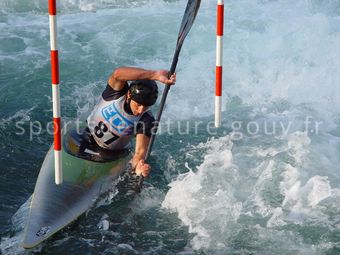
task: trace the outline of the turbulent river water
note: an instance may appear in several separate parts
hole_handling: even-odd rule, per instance
[[[163,123],[152,154],[153,171],[142,193],[128,200],[113,191],[99,198],[99,203],[74,223],[32,251],[26,251],[20,246],[27,217],[30,198],[44,157],[52,142],[52,137],[48,131],[52,116],[49,53],[49,37],[47,1],[1,0],[0,5],[0,214],[0,254],[250,254],[262,255],[283,254],[319,254],[340,255],[340,95],[339,91],[340,71],[340,2],[333,0],[253,0],[225,1],[224,74],[222,128],[213,128],[216,6],[215,1],[202,0],[201,8],[194,25],[184,44],[177,70],[177,84],[171,89],[163,117]],[[118,66],[136,66],[153,69],[169,69],[186,1],[154,0],[60,0],[58,4],[58,37],[60,56],[62,117],[66,121],[83,118],[91,111],[111,72]]]

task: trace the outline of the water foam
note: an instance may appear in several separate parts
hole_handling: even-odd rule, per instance
[[[6,125],[13,124],[14,119],[17,122],[24,123],[30,121],[31,119],[30,115],[32,111],[37,107],[35,106],[34,106],[29,109],[22,109],[18,111],[13,115],[9,117],[5,118],[2,118],[0,121],[0,128],[5,128]]]
[[[285,142],[279,147],[259,153],[255,150],[252,155],[256,160],[256,166],[246,170],[247,162],[243,149],[232,144],[229,135],[194,146],[193,150],[203,150],[203,163],[198,166],[197,170],[182,174],[169,184],[170,188],[161,206],[176,213],[183,223],[189,227],[189,232],[195,234],[191,240],[191,246],[195,249],[202,249],[206,252],[230,252],[237,248],[240,242],[248,242],[249,251],[259,250],[254,254],[272,254],[272,248],[276,246],[277,252],[291,252],[298,250],[300,254],[319,254],[326,247],[323,243],[310,247],[305,241],[303,237],[297,237],[297,233],[288,230],[300,226],[303,230],[318,224],[327,225],[330,234],[336,226],[337,219],[329,218],[329,214],[334,207],[338,200],[339,189],[332,186],[327,176],[313,175],[313,171],[308,173],[308,165],[313,158],[313,146],[307,132],[296,131],[281,139]],[[252,234],[252,240],[247,240],[245,235],[249,230]],[[264,245],[268,247],[268,243],[276,243],[273,247],[263,250]],[[254,141],[259,137],[248,140],[248,144],[253,145]],[[243,152],[243,157],[232,157]]]
[[[85,0],[63,0],[61,1],[57,1],[57,8],[61,13],[80,12],[94,12],[101,9],[114,8],[128,8],[139,7],[139,6],[156,4],[160,1],[150,0],[105,0],[101,1]],[[41,0],[33,0],[28,2],[24,2],[16,0],[5,0],[0,2],[0,7],[2,11],[13,13],[33,12],[36,13],[48,13],[48,2]]]
[[[191,240],[192,247],[211,251],[240,248],[255,254],[273,254],[277,246],[282,253],[317,254],[319,249],[326,251],[336,246],[332,238],[314,242],[315,246],[310,247],[305,232],[319,233],[308,228],[310,224],[327,226],[325,236],[332,236],[332,230],[339,227],[339,205],[338,170],[339,124],[338,120],[339,98],[336,88],[339,78],[339,5],[333,1],[290,1],[239,1],[226,3],[226,24],[224,51],[224,108],[227,113],[225,123],[235,119],[248,120],[277,120],[296,121],[294,130],[279,136],[265,136],[261,134],[236,142],[232,146],[229,137],[218,138],[194,147],[204,156],[203,163],[197,164],[198,169],[180,176],[170,184],[170,189],[163,202],[163,207],[176,212],[194,236]],[[174,48],[177,30],[173,22],[174,18],[182,15],[185,1],[167,3],[158,1],[107,1],[110,9],[98,11],[102,6],[87,0],[80,2],[70,0],[61,2],[60,31],[59,35],[62,61],[62,73],[64,98],[63,105],[77,104],[71,109],[82,115],[89,110],[105,85],[105,80],[110,72],[119,65],[136,65],[148,68],[168,68]],[[211,116],[213,105],[215,26],[215,3],[204,1],[195,24],[184,45],[178,67],[178,83],[169,95],[168,104],[164,117],[194,120],[199,117]],[[32,15],[15,15],[5,12],[5,18],[0,16],[0,28],[10,27],[1,36],[11,38],[18,44],[17,50],[0,51],[1,59],[20,60],[23,74],[29,77],[36,71],[31,69],[32,59],[41,64],[35,66],[43,73],[49,64],[41,50],[48,45],[48,24],[47,17]],[[25,3],[7,0],[3,10],[13,13],[31,11],[46,15],[46,1],[32,1]],[[323,132],[332,129],[331,133],[312,134],[301,128],[301,119],[311,112],[313,116],[321,116],[327,125]],[[163,199],[162,192],[151,193],[132,206],[137,213],[143,214],[150,208],[157,208]],[[184,162],[174,162],[169,159],[173,174]],[[250,106],[251,110],[241,111],[244,105]],[[131,23],[130,16],[137,17]]]
[[[204,162],[197,168],[197,172],[189,171],[191,172],[179,176],[178,179],[170,184],[170,188],[161,206],[178,213],[178,217],[189,227],[189,232],[196,234],[191,243],[195,249],[206,248],[223,245],[232,232],[233,226],[238,219],[243,205],[237,201],[234,196],[235,190],[234,186],[238,181],[237,167],[232,163],[232,154],[231,152],[232,144],[228,136],[220,139],[211,139],[208,143],[199,145],[200,149],[205,148],[208,152],[204,157]]]
[[[239,97],[243,103],[255,105],[265,105],[278,99],[286,100],[294,105],[318,103],[318,111],[329,114],[338,112],[339,108],[337,93],[333,92],[339,79],[338,62],[340,53],[336,44],[340,39],[336,28],[339,21],[335,16],[326,16],[318,11],[318,4],[310,5],[305,2],[299,4],[299,8],[292,7],[290,2],[281,1],[250,4],[246,1],[225,4],[227,15],[224,48],[224,92],[223,109],[228,110],[225,105],[231,97]],[[64,63],[73,63],[77,66],[85,64],[94,80],[105,80],[114,67],[120,65],[136,65],[148,68],[168,68],[175,45],[177,29],[173,24],[174,16],[182,17],[184,1],[169,4],[161,1],[157,4],[140,1],[127,1],[130,5],[124,8],[114,1],[105,3],[116,8],[81,15],[67,14],[60,17],[60,30],[59,39]],[[178,66],[178,84],[169,95],[168,104],[173,106],[165,111],[164,117],[187,119],[212,115],[214,104],[214,56],[214,7],[212,3],[203,2],[196,23],[188,37],[183,48]],[[93,65],[106,66],[106,73],[96,68],[92,71]],[[75,54],[80,56],[82,64],[74,59]],[[66,1],[62,4],[77,4],[76,1]],[[168,33],[159,30],[160,24]],[[162,16],[157,14],[159,9],[163,10]],[[34,46],[31,50],[42,52]],[[135,16],[133,23],[128,17]],[[112,62],[114,66],[110,70],[108,67]],[[156,19],[163,24],[154,23]],[[78,3],[85,6],[88,2]],[[102,57],[109,58],[105,62]],[[97,26],[102,28],[99,32]]]
[[[11,220],[12,224],[12,230],[14,234],[14,235],[7,237],[3,237],[1,238],[0,249],[1,253],[4,254],[8,255],[15,254],[21,255],[28,254],[28,252],[24,250],[21,246],[22,241],[24,236],[24,229],[26,225],[27,217],[28,213],[29,215],[29,210],[32,197],[31,197],[23,204],[22,204],[18,210],[13,216]],[[39,251],[39,248],[36,248],[35,251]]]

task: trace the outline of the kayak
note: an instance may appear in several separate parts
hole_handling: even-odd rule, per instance
[[[77,133],[74,129],[63,137],[64,143],[62,154],[63,183],[60,185],[55,185],[54,172],[54,151],[52,146],[46,156],[41,167],[32,198],[30,206],[30,211],[22,245],[26,249],[33,248],[75,220],[92,206],[100,194],[108,191],[111,187],[114,180],[125,170],[131,155],[130,150],[106,153],[95,148],[87,146],[89,134],[86,132]]]

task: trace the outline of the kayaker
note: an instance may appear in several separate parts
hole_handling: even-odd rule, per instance
[[[173,85],[176,81],[176,76],[175,74],[168,78],[168,71],[164,70],[155,71],[132,67],[119,67],[112,73],[107,82],[107,86],[103,92],[99,101],[92,112],[87,119],[88,130],[90,131],[92,138],[98,146],[106,150],[117,151],[125,149],[129,147],[131,139],[135,136],[136,140],[135,152],[131,162],[132,166],[135,170],[136,174],[147,177],[151,168],[144,160],[154,124],[155,119],[152,114],[150,107],[156,102],[158,95],[158,89],[156,81],[169,85]]]

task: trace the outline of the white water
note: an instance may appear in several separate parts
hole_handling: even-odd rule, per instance
[[[196,146],[194,150],[200,150],[205,146],[203,163],[197,165],[197,170],[179,176],[177,180],[173,181],[163,203],[163,207],[178,213],[179,217],[194,235],[190,245],[196,249],[225,253],[238,250],[240,241],[246,243],[246,254],[257,247],[255,254],[322,254],[328,249],[339,246],[339,240],[331,243],[318,232],[324,233],[324,227],[333,233],[339,232],[339,204],[340,206],[338,117],[339,107],[338,89],[340,80],[339,63],[340,59],[339,4],[323,1],[239,1],[226,3],[226,24],[224,60],[224,94],[228,96],[224,125],[230,127],[233,121],[242,121],[244,125],[255,122],[260,126],[260,131],[254,134],[243,126],[243,140],[235,142],[233,146],[226,146],[230,141],[230,137],[224,137]],[[267,123],[272,129],[273,123],[277,124],[274,135],[264,131]],[[207,98],[205,85],[196,99]],[[210,108],[196,102],[194,105],[202,110]],[[309,232],[321,236],[316,240],[308,236]],[[310,118],[313,123],[312,127],[306,125],[306,118]],[[240,102],[253,107],[249,109],[240,107]],[[282,122],[287,129],[280,132]],[[320,122],[320,129],[316,128],[315,122]],[[251,239],[245,233],[251,233]]]
[[[339,212],[340,190],[337,183],[331,184],[329,179],[320,168],[316,169],[313,165],[308,168],[304,167],[315,160],[312,155],[313,147],[306,133],[296,132],[289,136],[285,145],[280,148],[280,153],[273,148],[269,148],[266,152],[256,156],[254,150],[252,157],[256,158],[255,166],[248,168],[241,167],[246,164],[241,157],[235,160],[232,151],[237,154],[241,152],[230,141],[229,137],[214,139],[199,145],[186,153],[191,154],[203,149],[205,153],[203,163],[199,165],[196,171],[181,175],[170,184],[170,189],[163,202],[163,207],[178,213],[178,217],[189,227],[189,231],[195,234],[191,242],[193,248],[224,253],[235,247],[236,240],[247,243],[249,247],[256,246],[260,250],[255,254],[295,254],[320,254],[322,250],[330,244],[321,240],[318,244],[310,246],[304,243],[301,237],[292,231],[287,231],[291,226],[301,227],[302,231],[304,227],[318,226],[328,227],[333,231],[339,228],[339,214],[330,217],[330,212]],[[242,231],[251,231],[253,240],[247,240]],[[320,175],[314,175],[308,170],[318,170]],[[275,243],[275,247],[267,247],[267,242]],[[291,157],[289,164],[286,160],[287,156]]]
[[[167,148],[159,149],[158,155],[163,155],[162,162],[169,162],[165,172],[171,187],[165,196],[152,192],[143,194],[140,208],[134,203],[134,209],[141,214],[149,207],[161,207],[159,216],[172,212],[185,224],[192,235],[189,241],[190,248],[212,254],[242,252],[249,254],[323,254],[340,246],[338,235],[340,227],[339,145],[340,129],[339,104],[340,58],[340,5],[338,1],[306,0],[265,1],[242,0],[225,2],[224,72],[223,125],[226,130],[234,129],[233,133],[211,139],[211,135],[200,133],[203,143],[192,142],[185,144],[180,152]],[[90,110],[101,91],[110,72],[119,65],[133,65],[148,68],[169,68],[181,15],[185,1],[78,1],[60,1],[59,42],[61,58],[62,98],[64,117],[71,118]],[[46,57],[48,40],[46,1],[31,1],[24,4],[15,0],[4,0],[0,6],[5,16],[0,16],[0,61],[8,67],[6,75],[16,72],[27,79],[38,72],[43,81],[41,95],[27,102],[22,95],[22,107],[9,109],[2,118],[4,125],[17,118],[21,118],[49,103],[48,61]],[[199,15],[183,47],[177,70],[178,82],[169,95],[163,119],[195,121],[202,117],[213,119],[214,95],[215,42],[215,1],[203,1]],[[16,87],[25,91],[37,85],[28,82]],[[243,125],[240,129],[233,125],[237,120]],[[251,122],[257,123],[260,131],[252,133],[256,127]],[[102,227],[106,229],[108,223],[103,218]],[[176,161],[184,153],[185,159]],[[170,140],[177,144],[176,136]],[[14,64],[18,58],[21,66]],[[194,141],[196,134],[189,134]],[[276,131],[268,135],[268,129]],[[183,174],[186,165],[190,169]]]

